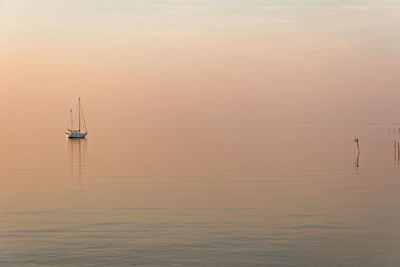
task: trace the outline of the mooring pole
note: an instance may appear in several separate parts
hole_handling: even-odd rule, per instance
[[[358,155],[360,153],[359,144],[359,140],[357,137],[354,141],[355,141],[357,145],[357,149]]]

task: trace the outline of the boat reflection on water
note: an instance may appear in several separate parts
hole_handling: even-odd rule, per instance
[[[87,139],[68,139],[67,137],[66,141],[68,154],[68,158],[70,169],[70,176],[73,181],[78,181],[79,186],[81,186],[82,182],[82,178],[85,171],[84,172],[86,154],[87,148]]]

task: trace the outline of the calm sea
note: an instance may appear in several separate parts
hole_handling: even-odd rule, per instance
[[[399,131],[389,126],[276,126],[238,127],[222,126],[218,127],[139,127],[123,129],[92,129],[86,140],[66,140],[61,129],[1,129],[0,134],[0,266],[355,266],[400,266],[400,165],[394,150],[394,141],[400,141]],[[358,160],[355,138],[360,138],[360,154]]]

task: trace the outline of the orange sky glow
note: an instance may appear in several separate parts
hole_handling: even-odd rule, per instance
[[[82,98],[89,127],[153,125],[253,124],[288,123],[391,123],[400,121],[400,1],[356,0],[345,1],[335,0],[289,0],[279,1],[243,0],[229,1],[223,0],[125,1],[100,1],[0,0],[0,122],[3,127],[65,127],[68,109],[74,107],[78,96]]]

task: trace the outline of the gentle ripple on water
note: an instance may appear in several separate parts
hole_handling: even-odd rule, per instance
[[[397,266],[400,262],[397,252],[400,245],[400,218],[397,205],[400,199],[400,168],[393,156],[393,141],[397,136],[389,136],[386,127],[292,127],[142,127],[112,130],[119,139],[107,139],[103,130],[92,131],[87,140],[64,140],[56,130],[45,140],[30,142],[26,139],[40,140],[22,131],[17,133],[5,130],[0,133],[0,144],[2,149],[0,173],[0,265],[11,266],[152,266],[156,265],[239,266]],[[362,152],[359,159],[359,167],[355,166],[356,155],[353,139],[359,136]]]

